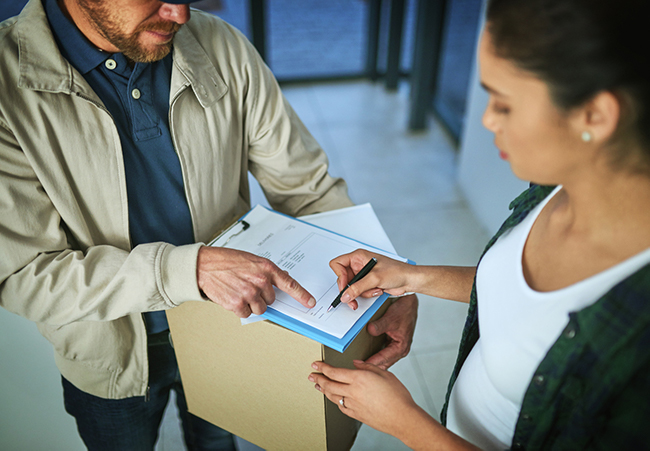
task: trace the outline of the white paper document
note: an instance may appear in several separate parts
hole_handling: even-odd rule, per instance
[[[388,236],[384,230],[370,203],[367,203],[359,205],[300,217],[298,219],[323,228],[382,250],[396,254],[395,249]]]
[[[258,205],[233,226],[216,239],[211,245],[219,247],[226,247],[246,251],[271,260],[280,268],[285,270],[307,290],[313,295],[317,302],[316,306],[310,309],[303,306],[288,295],[276,288],[276,300],[269,308],[341,340],[367,311],[372,307],[377,298],[358,298],[359,308],[355,311],[343,304],[327,313],[328,308],[339,293],[336,276],[329,266],[329,261],[337,256],[363,248],[404,261],[406,260],[394,254],[370,246],[330,231],[281,214]]]

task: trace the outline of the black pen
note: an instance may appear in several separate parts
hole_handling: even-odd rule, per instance
[[[345,291],[353,284],[357,282],[367,275],[377,262],[376,258],[372,258],[352,279],[342,291],[338,295],[327,310],[327,312],[338,306],[341,302],[341,298]]]

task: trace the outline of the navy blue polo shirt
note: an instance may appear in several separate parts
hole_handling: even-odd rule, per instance
[[[176,245],[194,243],[193,229],[182,177],[180,162],[173,145],[168,122],[172,56],[171,52],[162,60],[152,63],[130,63],[122,53],[111,54],[100,50],[91,43],[63,13],[55,0],[44,0],[46,13],[59,48],[62,54],[82,75],[102,101],[114,120],[121,141],[127,185],[130,238],[133,247],[143,243],[162,241]],[[162,332],[168,328],[164,311],[145,313],[148,333]],[[94,149],[83,149],[90,153]]]

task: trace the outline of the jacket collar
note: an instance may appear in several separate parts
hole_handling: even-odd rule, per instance
[[[62,55],[59,50],[49,25],[41,0],[30,0],[20,14],[15,24],[19,47],[19,75],[18,87],[38,91],[72,93],[83,88],[78,85],[72,67]],[[85,83],[87,91],[91,89]]]
[[[174,70],[172,74],[170,99],[172,99],[189,83],[202,106],[206,108],[213,104],[225,95],[229,89],[194,34],[201,30],[195,30],[190,21],[180,29],[174,39],[173,58],[174,66],[183,77],[177,76]]]
[[[84,95],[91,98],[98,98],[84,79],[61,54],[51,31],[41,0],[29,0],[16,22],[15,27],[19,43],[19,87],[39,91]],[[193,30],[191,19],[177,34],[174,41],[174,67],[180,74],[173,70],[172,75],[170,99],[174,97],[187,86],[191,86],[201,105],[206,108],[213,104],[225,95],[229,89],[195,36],[197,30]]]

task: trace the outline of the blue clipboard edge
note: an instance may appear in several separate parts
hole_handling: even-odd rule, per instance
[[[288,316],[276,310],[269,306],[266,311],[260,316],[277,324],[318,342],[342,353],[366,325],[377,311],[391,295],[384,293],[372,305],[355,323],[345,335],[341,338],[336,337]],[[277,214],[308,225],[313,227],[358,243],[368,248],[395,255],[391,252],[386,251],[375,246],[370,245],[344,235],[277,211],[262,205],[258,205],[272,213]],[[245,219],[248,214],[252,211],[253,207],[233,224],[211,242],[211,244],[215,242],[224,234],[238,223]],[[408,264],[416,265],[414,261],[407,259]]]
[[[266,311],[261,316],[266,319],[316,341],[342,353],[356,337],[389,296],[388,294],[384,293],[373,304],[355,323],[345,335],[341,338],[336,337],[288,316],[276,310],[269,306]],[[341,304],[340,308],[350,308]]]

